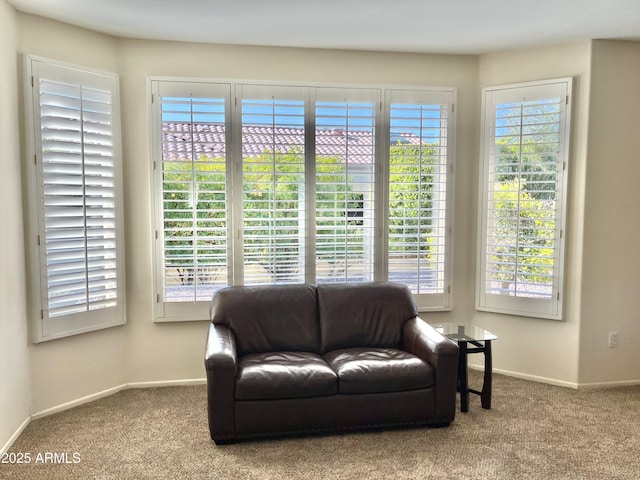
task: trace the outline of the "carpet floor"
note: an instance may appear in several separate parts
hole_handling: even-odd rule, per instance
[[[472,395],[469,413],[458,413],[450,428],[432,429],[424,428],[253,441],[218,447],[209,438],[206,415],[206,390],[204,386],[168,387],[126,390],[106,398],[31,422],[2,460],[16,461],[20,455],[30,463],[0,463],[0,478],[5,480],[138,479],[418,479],[640,479],[640,386],[593,391],[577,391],[494,374],[492,410],[481,409],[479,397]],[[481,384],[480,373],[471,371],[470,383]]]

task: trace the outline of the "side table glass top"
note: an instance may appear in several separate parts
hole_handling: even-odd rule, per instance
[[[490,341],[499,339],[496,335],[478,326],[468,323],[445,322],[447,323],[442,323],[432,324],[433,328],[440,333],[456,341],[466,341],[470,342],[475,341]]]

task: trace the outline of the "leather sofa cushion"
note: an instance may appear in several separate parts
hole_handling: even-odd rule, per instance
[[[431,387],[434,383],[434,372],[431,366],[419,358],[402,350],[389,348],[354,348],[339,350],[327,353],[324,358],[338,375],[339,383],[338,389],[341,394],[350,394],[376,393],[415,390]]]
[[[274,352],[268,353],[250,354],[240,358],[235,394],[237,400],[256,400],[298,398],[332,395],[337,393],[337,375],[320,355],[304,352]]]
[[[322,284],[317,287],[319,318],[322,341],[322,353],[340,349],[357,347],[400,348],[402,339],[402,329],[406,321],[418,315],[417,309],[411,293],[405,285],[389,282],[378,282],[363,284]]]
[[[298,351],[320,353],[320,334],[316,310],[316,288],[311,285],[270,285],[266,286],[237,286],[225,288],[217,292],[213,299],[211,307],[211,319],[214,324],[229,326],[235,337],[238,356],[254,353],[286,351]]]

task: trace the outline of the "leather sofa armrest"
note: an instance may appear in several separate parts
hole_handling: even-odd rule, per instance
[[[435,403],[434,422],[447,424],[453,420],[455,416],[457,382],[458,346],[455,342],[438,332],[434,328],[419,317],[414,317],[405,323],[403,330],[403,349],[427,362],[435,369]]]
[[[205,366],[207,370],[219,369],[233,371],[233,377],[235,378],[237,367],[237,355],[234,335],[228,327],[223,325],[218,325],[211,323],[209,329],[206,346],[205,355]]]
[[[237,370],[237,356],[235,339],[231,330],[226,326],[211,323],[209,329],[205,351],[205,366],[207,377],[208,415],[211,438],[217,443],[224,443],[232,440],[235,430],[235,385]]]

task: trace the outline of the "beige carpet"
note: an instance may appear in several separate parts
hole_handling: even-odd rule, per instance
[[[204,386],[128,390],[90,404],[32,422],[14,444],[10,453],[30,453],[31,463],[27,465],[0,464],[0,479],[260,479],[468,479],[640,479],[640,387],[581,392],[497,375],[494,379],[494,404],[491,410],[481,410],[478,397],[472,395],[470,413],[458,413],[452,427],[441,429],[416,429],[256,441],[218,447],[209,440],[206,419],[206,394]],[[69,464],[42,463],[47,455],[59,461],[67,454]],[[481,379],[477,372],[471,372],[471,379],[477,386]]]

